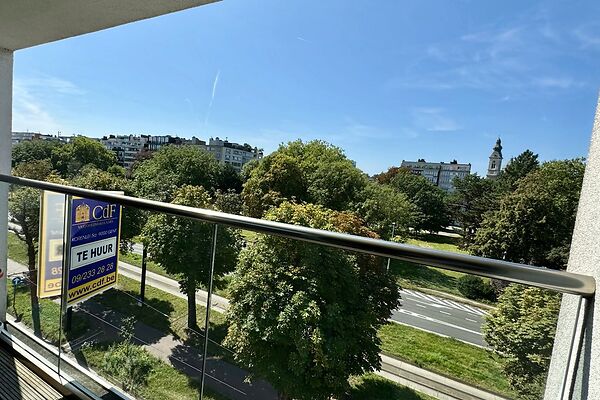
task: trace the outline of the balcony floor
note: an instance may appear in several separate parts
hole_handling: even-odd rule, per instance
[[[63,399],[63,396],[34,372],[17,359],[11,355],[4,346],[6,346],[5,342],[0,341],[0,398],[8,400],[54,400]]]

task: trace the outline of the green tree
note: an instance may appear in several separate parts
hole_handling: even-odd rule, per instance
[[[381,184],[390,184],[392,179],[400,172],[401,168],[392,166],[386,171],[379,174],[377,174],[373,176],[374,180]]]
[[[21,187],[16,185],[11,188],[9,195],[9,213],[21,229],[14,229],[14,232],[20,240],[24,241],[27,247],[28,263],[28,276],[32,309],[33,330],[36,335],[41,336],[41,330],[39,312],[39,301],[37,295],[37,275],[36,265],[39,234],[40,192],[39,190],[27,187]],[[58,177],[53,173],[51,163],[47,160],[34,161],[18,164],[13,170],[12,175],[31,179],[59,181]]]
[[[503,368],[511,386],[517,391],[520,399],[532,400],[542,398],[545,381],[552,353],[561,295],[541,289],[510,284],[500,297],[496,308],[487,319],[483,329],[485,341],[503,358]]]
[[[395,236],[405,237],[409,231],[409,227],[414,226],[417,221],[422,217],[417,207],[410,202],[405,194],[388,185],[384,185],[374,182],[370,182],[365,188],[362,195],[364,200],[358,203],[356,207],[356,211],[365,221],[370,229],[378,233],[382,238],[391,239],[392,231],[392,224],[395,224]]]
[[[531,172],[535,171],[539,167],[538,154],[534,154],[531,150],[528,149],[516,157],[511,158],[509,162],[498,178],[499,188],[505,192],[509,192],[516,189],[519,180],[525,177]]]
[[[61,147],[64,144],[56,140],[28,140],[19,143],[12,148],[12,166],[15,167],[20,164],[35,161],[50,160],[52,153],[55,148]]]
[[[144,239],[152,259],[162,266],[167,272],[180,275],[180,287],[182,292],[187,295],[188,303],[188,327],[197,330],[195,293],[200,284],[208,286],[214,228],[212,224],[195,221],[191,219],[163,214],[154,214],[148,220],[142,232]],[[218,231],[214,273],[216,278],[234,270],[237,257],[241,244],[240,234],[235,230],[220,225]],[[207,191],[200,187],[186,185],[175,191],[175,197],[172,203],[201,208],[213,208],[212,200]]]
[[[518,183],[516,190],[502,198],[498,210],[486,214],[480,228],[477,232],[473,243],[470,247],[471,252],[477,255],[564,270],[566,266],[584,172],[585,164],[581,159],[570,160],[546,162],[538,169],[530,173]]]
[[[413,174],[409,170],[401,168],[395,176],[390,180],[390,185],[407,196],[408,200],[417,206],[422,216],[420,220],[413,226],[417,230],[424,230],[436,232],[450,224],[450,215],[446,201],[446,195],[444,191],[433,184],[426,178],[422,176]]]
[[[281,399],[327,399],[333,396],[343,396],[348,389],[348,376],[359,375],[376,368],[380,365],[378,328],[387,321],[391,312],[398,304],[398,288],[393,277],[386,272],[381,260],[374,257],[274,236],[259,235],[255,242],[242,251],[238,267],[230,288],[229,328],[225,343],[234,350],[236,359],[249,367],[258,376],[266,378],[280,393]],[[378,237],[375,233],[365,228],[362,220],[350,212],[337,212],[312,204],[301,205],[285,202],[267,213],[266,219],[370,237]]]
[[[225,191],[233,190],[237,193],[241,193],[243,181],[240,173],[235,170],[234,167],[229,164],[221,164],[220,167],[219,172],[216,178],[216,188]]]
[[[209,190],[217,189],[222,167],[213,155],[196,146],[165,146],[153,154],[151,158],[145,160],[136,165],[132,174],[136,191],[138,196],[160,201],[169,202],[173,200],[178,189],[185,185],[201,186]]]
[[[497,188],[497,181],[482,178],[475,174],[471,174],[462,179],[454,178],[453,183],[455,190],[449,197],[449,201],[453,211],[453,218],[463,228],[462,245],[467,248],[473,241],[475,234],[481,225],[485,213],[497,209],[499,202],[500,192]]]
[[[243,206],[240,194],[236,192],[232,189],[225,191],[217,190],[214,195],[214,202],[215,208],[220,211],[232,214],[241,214]]]
[[[244,185],[242,196],[246,213],[251,216],[260,217],[271,207],[276,206],[287,200],[293,200],[321,205],[336,210],[347,210],[351,209],[367,183],[367,177],[346,157],[341,149],[322,141],[313,141],[305,143],[299,140],[278,147],[280,148],[244,172],[250,175]]]
[[[99,141],[81,136],[76,136],[66,145],[55,147],[52,151],[51,157],[52,163],[56,170],[64,177],[73,177],[85,166],[90,164],[101,170],[106,170],[117,162],[115,153],[105,148]]]

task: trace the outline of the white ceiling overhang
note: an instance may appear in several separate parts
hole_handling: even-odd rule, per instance
[[[0,48],[11,50],[17,50],[113,27],[120,25],[211,3],[218,0],[0,0]]]

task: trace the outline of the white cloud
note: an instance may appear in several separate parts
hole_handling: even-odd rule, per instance
[[[213,103],[216,93],[217,86],[219,81],[220,74],[220,70],[218,70],[214,79],[212,89],[210,101],[207,110],[204,122],[205,128],[208,123],[209,118]]]
[[[428,107],[424,108],[414,108],[413,113],[414,125],[418,128],[433,132],[447,132],[456,131],[462,129],[461,125],[459,124],[453,119],[447,116],[444,109],[432,107]]]
[[[568,77],[541,77],[533,80],[534,85],[542,88],[549,89],[569,89],[573,87],[578,87],[583,85],[583,82],[576,81],[572,78]]]
[[[578,27],[573,31],[573,35],[583,49],[600,49],[600,24],[589,24]]]
[[[62,125],[51,112],[52,107],[50,101],[56,102],[57,97],[64,96],[79,96],[86,92],[70,81],[55,77],[39,77],[37,78],[24,78],[26,79],[15,78],[13,85],[13,130],[18,131],[30,131],[54,133],[62,129]]]

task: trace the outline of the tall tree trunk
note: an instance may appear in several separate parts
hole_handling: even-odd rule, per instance
[[[34,334],[41,338],[40,310],[39,307],[39,300],[37,294],[37,284],[36,261],[36,257],[35,244],[31,241],[27,241],[28,263],[29,274],[28,272],[31,304],[31,312]]]
[[[196,330],[198,329],[197,322],[196,300],[195,296],[196,292],[196,282],[194,278],[188,277],[186,281],[186,287],[188,306],[188,328]]]

